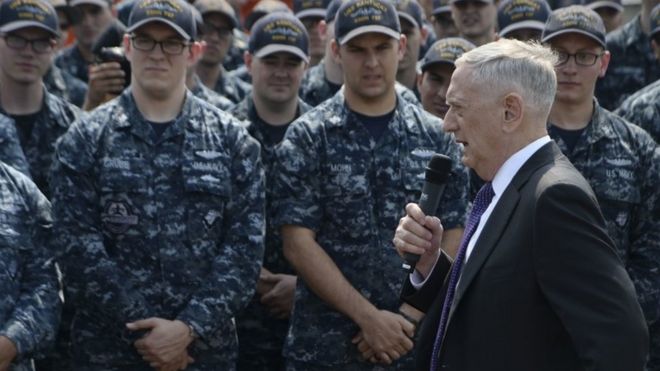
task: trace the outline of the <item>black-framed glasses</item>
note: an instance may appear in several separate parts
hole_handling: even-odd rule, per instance
[[[147,52],[153,51],[156,45],[160,45],[161,50],[164,54],[173,55],[178,55],[182,53],[184,49],[190,45],[190,43],[174,39],[169,39],[158,41],[146,36],[132,35],[131,38],[132,44],[135,49]]]
[[[53,38],[49,38],[29,39],[23,37],[15,34],[3,34],[2,37],[9,48],[16,50],[22,50],[30,45],[33,51],[40,54],[47,53],[53,50],[55,46],[56,42]]]
[[[201,28],[202,35],[206,36],[215,33],[222,38],[227,38],[233,34],[233,29],[230,27],[216,26],[212,24],[208,23],[204,23]]]
[[[566,64],[569,60],[572,57],[577,65],[586,67],[591,66],[595,64],[599,57],[601,57],[604,53],[578,52],[573,54],[560,51],[556,51],[558,58],[556,66],[560,66]]]

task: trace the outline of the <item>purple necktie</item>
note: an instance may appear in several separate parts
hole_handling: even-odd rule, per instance
[[[431,363],[431,371],[435,371],[438,369],[439,357],[439,353],[448,321],[448,315],[451,307],[465,257],[468,244],[472,236],[476,230],[482,215],[488,207],[494,196],[494,192],[491,183],[489,182],[484,184],[477,194],[473,204],[457,255],[450,272],[450,278],[448,287],[442,310],[441,317],[433,348]]]

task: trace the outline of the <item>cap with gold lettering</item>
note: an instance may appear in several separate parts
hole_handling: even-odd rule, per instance
[[[398,14],[394,6],[390,1],[384,0],[351,0],[341,5],[338,11],[335,20],[335,36],[339,44],[344,44],[355,37],[367,33],[379,33],[384,34],[396,39],[400,39],[401,29]]]
[[[0,33],[5,33],[29,27],[37,27],[45,30],[57,37],[59,36],[59,27],[57,15],[54,8],[49,2],[41,0],[3,0],[0,6]]]
[[[129,19],[129,23],[126,31],[130,33],[134,31],[138,28],[148,23],[155,22],[161,22],[171,27],[186,40],[193,40],[196,36],[196,28],[193,13],[189,4],[180,0],[138,0],[131,12]]]

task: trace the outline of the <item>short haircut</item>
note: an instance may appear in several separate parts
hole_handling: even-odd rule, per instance
[[[486,44],[465,53],[455,62],[457,68],[464,65],[469,66],[473,71],[472,77],[480,83],[503,91],[516,92],[523,97],[528,108],[545,115],[549,113],[555,97],[557,82],[554,66],[557,62],[557,56],[551,49],[536,42],[529,43],[510,39],[502,39],[498,41]]]

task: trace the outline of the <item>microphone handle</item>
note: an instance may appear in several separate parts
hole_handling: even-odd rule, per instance
[[[424,184],[420,199],[418,204],[425,215],[432,216],[436,215],[440,200],[444,190],[446,183],[437,184],[426,181]],[[411,274],[420,258],[420,255],[405,252],[404,255],[405,263],[403,264],[403,268],[408,270]]]

